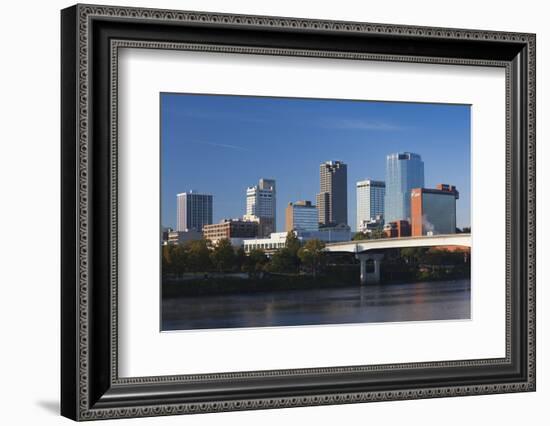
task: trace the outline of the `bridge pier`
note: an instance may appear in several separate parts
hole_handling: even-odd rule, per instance
[[[409,247],[460,246],[471,247],[471,234],[459,233],[461,234],[442,234],[426,236],[372,239],[357,241],[348,241],[333,243],[327,243],[323,251],[329,253],[353,253],[360,262],[361,270],[361,285],[365,285],[367,282],[380,283],[380,263],[383,257],[380,251],[388,249],[399,249]],[[367,261],[370,259],[374,261],[374,272],[367,274]],[[379,252],[376,254],[366,254],[372,252]]]
[[[360,284],[365,285],[368,283],[380,284],[380,265],[384,256],[385,255],[381,254],[359,253],[355,256],[360,262]],[[367,270],[367,263],[369,260],[373,260],[374,266],[374,271],[369,273]]]

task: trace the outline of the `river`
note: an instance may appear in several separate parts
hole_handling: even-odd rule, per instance
[[[462,280],[383,285],[360,286],[314,290],[299,290],[193,297],[184,297],[164,300],[162,307],[162,331],[178,330],[309,325],[437,320],[470,319],[470,279]]]

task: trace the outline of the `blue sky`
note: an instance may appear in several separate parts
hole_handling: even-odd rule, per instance
[[[161,218],[163,226],[176,227],[176,194],[192,189],[213,195],[214,223],[223,218],[238,217],[245,213],[247,187],[256,184],[261,177],[275,178],[277,186],[277,228],[284,231],[284,210],[289,201],[314,200],[319,188],[319,164],[329,160],[341,160],[348,164],[348,222],[354,231],[356,210],[355,182],[368,178],[384,180],[386,155],[395,152],[410,151],[421,155],[425,165],[425,187],[434,187],[439,183],[455,184],[461,195],[457,203],[457,227],[470,226],[470,106],[462,105],[282,98],[161,93]]]

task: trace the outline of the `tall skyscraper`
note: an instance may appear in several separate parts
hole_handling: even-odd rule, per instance
[[[181,232],[191,230],[202,231],[203,225],[212,224],[213,220],[213,195],[201,194],[192,191],[177,194],[177,231]]]
[[[286,210],[286,225],[285,229],[287,232],[295,230],[296,231],[319,231],[318,220],[318,215],[316,206],[312,205],[311,201],[296,201],[298,202],[288,204]]]
[[[340,161],[329,161],[320,165],[320,191],[317,195],[318,220],[321,225],[330,225],[347,224],[347,165]]]
[[[367,223],[376,220],[377,216],[384,216],[384,213],[385,181],[364,180],[356,183],[357,213],[356,229],[360,231],[362,223]]]
[[[410,201],[412,188],[424,188],[424,164],[420,155],[408,152],[389,154],[386,159],[386,177],[385,181],[386,185],[385,194],[384,219],[386,224],[395,221],[402,220],[406,220],[410,221],[411,216]]]
[[[275,180],[261,178],[258,185],[247,188],[246,199],[246,211],[245,220],[254,220],[259,223],[258,230],[258,237],[269,236],[269,233],[276,232],[276,187]]]

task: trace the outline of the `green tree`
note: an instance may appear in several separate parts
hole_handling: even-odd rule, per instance
[[[378,229],[374,229],[368,234],[368,238],[371,239],[381,239],[386,238],[386,235],[383,229],[384,228],[376,228]]]
[[[324,263],[325,257],[325,252],[322,250],[325,248],[325,244],[322,241],[315,239],[309,241],[299,250],[298,255],[303,265],[307,267],[315,277],[319,271],[320,271]]]
[[[289,272],[298,272],[300,264],[300,260],[298,256],[298,252],[301,247],[301,242],[293,231],[289,231],[286,236],[285,246],[289,253],[291,258],[291,265],[289,265]]]
[[[358,233],[355,233],[352,239],[354,241],[358,241],[368,239],[367,235],[365,233],[361,232],[356,232]]]
[[[252,249],[246,258],[242,268],[246,273],[247,271],[250,276],[254,276],[258,273],[263,270],[264,266],[268,261],[267,257],[265,253],[262,249]]]
[[[243,247],[242,246],[237,249],[235,253],[234,268],[237,272],[242,270],[247,258],[246,253]]]
[[[173,273],[174,272],[173,261],[173,246],[169,245],[166,245],[162,247],[162,272],[163,276],[165,276]]]
[[[293,231],[289,231],[286,237],[285,246],[290,252],[293,256],[297,256],[297,253],[301,246],[301,242]]]
[[[184,273],[187,271],[188,267],[189,254],[187,248],[183,245],[173,245],[172,256],[173,272],[179,275]]]
[[[355,241],[371,239],[378,239],[385,238],[386,236],[382,228],[376,228],[371,230],[368,233],[358,232],[353,236],[352,240]]]
[[[212,264],[210,256],[210,245],[208,241],[204,239],[199,240],[191,241],[186,244],[186,249],[188,253],[188,270],[192,272],[206,272],[212,270]]]
[[[217,244],[211,252],[210,256],[212,261],[213,266],[220,272],[228,271],[232,269],[234,265],[235,257],[235,252],[233,247],[229,239],[225,238],[219,240]]]
[[[181,245],[167,245],[163,246],[162,253],[162,275],[173,274],[180,275],[187,271],[188,265],[188,252],[185,246]]]
[[[288,272],[295,272],[297,266],[296,262],[296,258],[288,248],[284,247],[273,254],[270,260],[268,267],[270,272],[281,272],[279,273]]]
[[[404,258],[407,263],[413,264],[417,264],[423,257],[426,253],[427,249],[423,247],[411,247],[407,248],[401,248],[400,253],[401,257]]]
[[[464,252],[452,252],[448,250],[435,248],[431,250],[427,250],[422,259],[422,263],[425,263],[429,265],[457,265],[464,264],[467,259]]]

